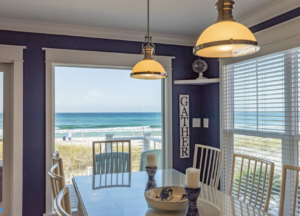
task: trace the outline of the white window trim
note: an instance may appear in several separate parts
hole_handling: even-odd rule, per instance
[[[53,215],[53,203],[51,185],[47,172],[52,165],[51,156],[54,150],[54,134],[55,118],[54,109],[55,109],[54,92],[55,88],[54,83],[54,66],[69,66],[88,67],[128,69],[132,69],[136,63],[142,60],[143,55],[103,52],[88,51],[68,50],[62,49],[42,48],[45,50],[46,86],[46,164],[46,191],[46,212],[43,216],[48,216]],[[165,112],[162,112],[162,118],[164,119],[162,129],[165,135],[163,139],[163,152],[165,160],[163,162],[163,168],[169,169],[173,167],[172,148],[172,60],[176,57],[156,56],[155,59],[162,64],[168,74],[168,78],[164,80],[162,86],[163,88],[162,107]]]
[[[11,71],[12,75],[11,80],[12,87],[11,91],[12,97],[11,105],[12,115],[11,136],[12,140],[11,157],[12,158],[10,166],[11,166],[11,176],[4,176],[4,178],[9,178],[11,183],[10,188],[11,193],[10,202],[10,208],[9,215],[22,216],[23,185],[23,50],[27,48],[23,46],[0,45],[0,63],[11,63]]]

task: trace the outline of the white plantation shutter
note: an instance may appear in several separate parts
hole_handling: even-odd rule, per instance
[[[299,166],[299,114],[300,100],[299,96],[300,78],[299,73],[300,63],[300,48],[290,50],[246,61],[224,66],[222,68],[222,118],[223,138],[224,160],[223,183],[224,191],[228,193],[230,180],[232,154],[233,152],[261,158],[271,161],[275,163],[275,170],[269,212],[277,215],[280,200],[281,174],[283,164],[287,164]],[[290,173],[287,185],[287,190],[285,202],[285,215],[291,215],[291,210],[293,203],[293,189],[295,177]],[[236,166],[240,165],[238,160]]]

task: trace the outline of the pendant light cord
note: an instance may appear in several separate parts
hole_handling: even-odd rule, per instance
[[[147,31],[148,43],[148,45],[150,41],[149,30],[149,22],[150,24],[149,19],[149,10],[150,0],[147,0],[148,4],[147,8],[148,6],[148,10],[147,23]]]
[[[218,12],[222,12],[223,11],[224,1],[225,0],[219,0],[217,3],[217,8]]]

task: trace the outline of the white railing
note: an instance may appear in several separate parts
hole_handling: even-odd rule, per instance
[[[151,137],[152,132],[145,132],[144,131],[143,136],[131,136],[125,137],[127,136],[117,137],[112,137],[115,135],[111,133],[109,134],[105,134],[105,140],[110,141],[127,140],[142,140],[143,142],[143,151],[150,150],[150,142],[153,141],[154,143],[154,149],[158,148],[157,147],[157,143],[162,143],[162,139],[161,138]],[[111,150],[111,146],[107,146],[107,151],[110,152]]]
[[[160,138],[152,137],[148,136],[144,138],[147,139],[149,141],[153,141],[154,143],[154,149],[156,149],[157,143],[161,143],[160,144],[162,143],[162,139]]]

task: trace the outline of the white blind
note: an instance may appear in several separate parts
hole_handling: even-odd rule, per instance
[[[228,192],[229,188],[231,168],[232,152],[249,155],[269,160],[275,163],[275,170],[269,212],[277,215],[280,200],[281,174],[283,164],[287,164],[299,166],[299,114],[300,101],[299,94],[300,48],[290,50],[229,65],[223,66],[222,71],[222,115],[223,137],[224,161],[223,184],[225,192]],[[291,215],[291,210],[293,202],[293,191],[292,187],[294,178],[291,174],[289,177],[288,186],[285,203],[285,215]]]

